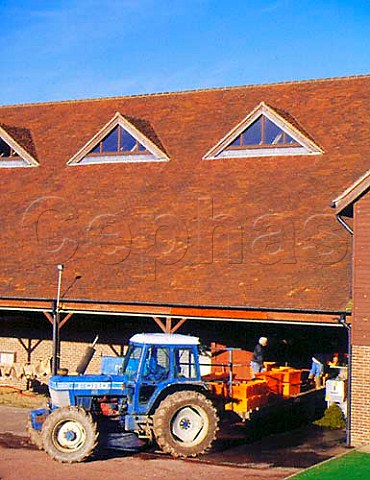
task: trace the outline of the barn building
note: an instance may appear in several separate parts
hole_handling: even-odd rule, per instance
[[[370,76],[351,77],[112,98],[7,106],[0,107],[0,173],[2,177],[0,291],[0,368],[3,373],[12,364],[42,370],[52,351],[52,326],[57,318],[61,340],[61,366],[75,365],[85,347],[98,334],[98,354],[121,354],[130,335],[139,331],[158,330],[197,334],[206,343],[213,341],[250,349],[262,332],[271,338],[275,354],[306,365],[314,351],[347,351],[347,343],[352,349],[352,443],[370,440],[369,418],[365,421],[367,402],[366,363],[370,356],[370,334],[367,311],[368,293],[366,236],[370,201],[366,195],[368,188],[368,149]],[[333,198],[337,213],[330,206]],[[98,358],[91,368],[98,369]]]

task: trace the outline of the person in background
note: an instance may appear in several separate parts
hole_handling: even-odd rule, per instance
[[[328,361],[327,366],[329,367],[327,377],[330,378],[335,378],[339,376],[341,372],[339,368],[335,368],[340,366],[339,354],[338,353],[334,353],[331,359],[331,360]]]
[[[312,357],[312,362],[311,367],[308,378],[311,380],[314,380],[316,389],[320,388],[322,385],[322,381],[324,373],[324,366],[326,362],[325,357],[323,354],[314,354]]]
[[[339,355],[338,353],[334,353],[332,359],[328,362],[328,366],[334,368],[338,366],[339,364]]]
[[[253,352],[253,356],[251,362],[251,366],[253,377],[252,375],[253,380],[255,378],[255,374],[264,371],[264,361],[265,347],[266,347],[268,343],[268,339],[265,337],[260,337],[258,343],[255,347]]]

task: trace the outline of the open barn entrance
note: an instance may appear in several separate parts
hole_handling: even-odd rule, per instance
[[[202,344],[209,346],[213,342],[235,348],[252,351],[260,336],[266,336],[269,340],[266,355],[269,361],[275,361],[282,365],[288,364],[297,368],[309,368],[311,358],[314,353],[322,353],[329,354],[338,353],[345,356],[348,352],[348,339],[346,330],[341,324],[330,326],[298,324],[254,322],[199,320],[187,320],[179,329],[177,333],[198,336]],[[61,331],[61,340],[65,351],[68,344],[84,344],[89,343],[98,335],[100,345],[111,345],[110,351],[114,354],[121,355],[130,337],[136,333],[155,332],[161,331],[158,325],[149,317],[133,317],[98,315],[89,315],[75,314],[71,320],[64,325]],[[9,313],[3,315],[0,324],[0,338],[15,338],[21,349],[25,339],[29,340],[31,330],[33,343],[41,341],[51,341],[52,331],[49,323],[41,313],[28,313]],[[32,353],[37,355],[42,346],[38,346]],[[71,357],[73,352],[67,353]]]

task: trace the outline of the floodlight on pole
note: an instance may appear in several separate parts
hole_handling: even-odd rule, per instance
[[[57,297],[56,306],[56,310],[59,311],[60,298],[61,292],[62,274],[63,274],[64,266],[63,264],[59,264],[57,265],[58,273],[58,280]]]

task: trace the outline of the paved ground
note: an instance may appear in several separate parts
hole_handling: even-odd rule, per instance
[[[343,432],[333,431],[325,432],[312,427],[301,428],[292,432],[270,436],[257,442],[245,444],[245,435],[239,427],[226,431],[222,439],[216,445],[214,451],[198,460],[176,460],[163,455],[131,451],[123,452],[107,452],[88,462],[81,464],[67,465],[54,462],[43,452],[37,450],[28,442],[25,429],[27,410],[8,407],[0,407],[0,480],[24,479],[31,480],[63,480],[71,478],[82,480],[107,480],[128,477],[132,478],[149,479],[160,478],[164,480],[178,479],[227,480],[240,479],[267,480],[281,480],[309,466],[346,451]]]

